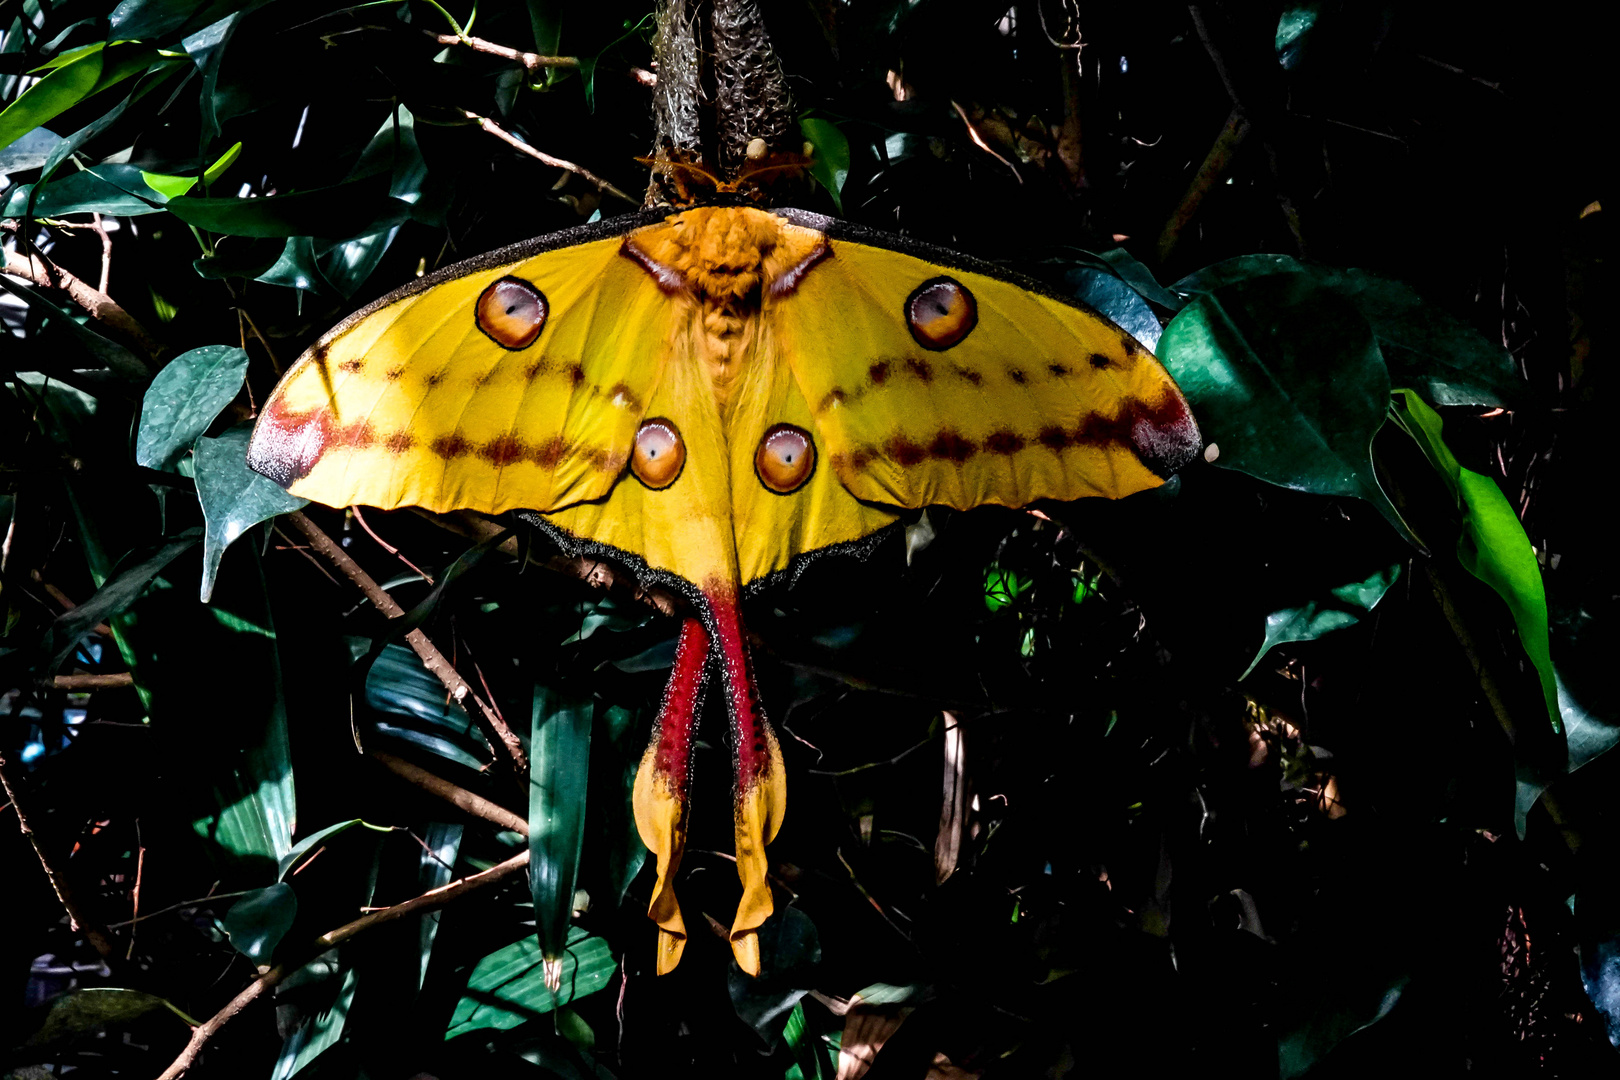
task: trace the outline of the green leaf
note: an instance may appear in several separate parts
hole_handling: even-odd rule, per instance
[[[193,349],[176,357],[158,373],[144,395],[135,455],[138,465],[172,472],[202,434],[242,388],[248,366],[249,356],[240,348],[216,345]]]
[[[92,92],[101,78],[104,58],[98,45],[96,52],[75,58],[75,62],[53,70],[0,111],[0,149],[4,149],[30,131],[42,126],[86,97]]]
[[[1017,598],[1030,588],[1033,582],[1022,577],[1015,571],[1003,568],[996,564],[992,564],[986,569],[984,600],[987,609],[993,612],[999,611],[1013,604]]]
[[[359,975],[354,967],[344,969],[342,982],[336,997],[316,1014],[307,1015],[304,1021],[285,1038],[271,1075],[273,1080],[290,1080],[322,1054],[342,1039],[348,1016],[352,1010]]]
[[[34,198],[34,217],[64,217],[69,214],[116,214],[120,217],[138,217],[142,214],[158,214],[164,200],[162,193],[141,183],[147,198],[112,180],[106,175],[129,165],[100,165],[48,183],[35,199],[36,185],[24,185],[10,192],[0,217],[21,217],[28,212],[28,200]]]
[[[411,204],[387,195],[387,178],[373,177],[307,191],[257,198],[210,198],[187,196],[171,199],[165,207],[186,223],[211,232],[252,237],[328,237],[337,239],[368,235],[399,225],[411,216]]]
[[[423,835],[425,847],[420,854],[417,881],[418,895],[443,887],[451,882],[465,828],[459,824],[434,822],[429,824]],[[435,910],[418,916],[418,974],[416,988],[419,993],[424,986],[442,912]]]
[[[297,242],[271,238],[223,237],[215,242],[213,252],[193,260],[193,267],[202,278],[215,280],[231,278],[260,279],[279,263],[288,244]]]
[[[27,1041],[26,1045],[33,1048],[55,1047],[85,1037],[95,1037],[110,1025],[126,1023],[156,1010],[167,1009],[182,1023],[195,1026],[196,1022],[164,998],[136,990],[116,988],[86,988],[71,991],[54,999],[41,1026]]]
[[[483,957],[476,963],[446,1031],[446,1040],[481,1030],[507,1030],[561,1006],[607,987],[617,967],[607,942],[576,927],[570,930],[560,972],[560,988],[554,995],[546,986],[539,943],[532,934]]]
[[[124,611],[144,592],[158,574],[180,555],[194,546],[201,537],[197,530],[192,529],[160,545],[138,561],[134,561],[110,577],[89,599],[56,619],[47,634],[46,647],[50,655],[47,671],[54,672],[64,663],[81,641],[97,625]]]
[[[1379,602],[1398,577],[1402,567],[1397,563],[1375,573],[1366,579],[1331,589],[1328,596],[1312,600],[1302,605],[1278,609],[1267,616],[1264,642],[1252,662],[1239,678],[1246,678],[1274,646],[1284,643],[1315,640],[1332,631],[1354,625]]]
[[[389,196],[414,206],[421,200],[427,169],[414,133],[414,116],[402,104],[384,123],[368,145],[350,176],[351,181],[386,171],[390,177]],[[333,246],[318,254],[319,275],[345,299],[351,297],[375,269],[399,232],[397,226]]]
[[[216,108],[215,94],[221,64],[230,40],[244,13],[235,10],[184,39],[182,45],[202,75],[203,81],[198,100],[201,119],[199,136],[201,147],[206,149],[220,131]]]
[[[1370,327],[1346,299],[1303,274],[1284,274],[1239,281],[1194,298],[1170,323],[1159,343],[1158,355],[1188,397],[1207,440],[1218,446],[1217,464],[1278,485],[1322,495],[1356,496],[1375,505],[1403,535],[1411,535],[1379,486],[1371,461],[1370,441],[1383,422],[1389,398],[1389,377]]]
[[[641,711],[598,703],[594,722],[591,789],[586,802],[587,833],[593,837],[592,860],[598,860],[607,879],[607,895],[615,906],[622,903],[627,890],[645,861],[647,853],[634,820],[632,801],[633,784],[647,740],[647,726]]]
[[[294,236],[287,239],[278,257],[271,266],[255,279],[261,282],[319,293],[335,293],[335,289],[326,280],[319,267],[312,238],[305,236]]]
[[[321,829],[300,841],[278,860],[278,880],[283,880],[295,869],[305,856],[333,837],[358,826],[368,830],[384,833],[392,831],[389,827],[374,825],[359,818],[354,818]]]
[[[1112,273],[1089,267],[1075,267],[1066,272],[1064,280],[1074,298],[1088,305],[1129,333],[1151,351],[1155,349],[1163,331],[1157,317],[1137,289]]]
[[[36,128],[26,132],[0,152],[0,174],[17,173],[41,167],[51,154],[63,141],[60,136],[44,128]],[[0,90],[0,96],[4,96],[4,92]]]
[[[1298,66],[1305,54],[1320,14],[1321,3],[1296,3],[1284,9],[1279,19],[1275,35],[1274,45],[1279,65],[1285,70],[1292,70]]]
[[[808,915],[792,906],[780,906],[760,928],[761,969],[758,976],[749,976],[732,960],[728,973],[728,987],[734,1008],[739,1018],[754,1028],[768,1046],[774,1047],[782,1037],[789,1015],[812,986],[821,955],[818,931]]]
[[[806,117],[799,122],[803,139],[813,147],[810,168],[811,174],[829,193],[838,212],[842,213],[841,195],[850,170],[851,155],[848,139],[834,122]]]
[[[293,924],[298,910],[297,898],[292,886],[283,882],[277,883],[249,894],[236,901],[222,920],[222,924],[234,947],[251,961],[260,965],[270,963],[276,948]]]
[[[468,714],[449,703],[442,683],[426,669],[415,652],[403,644],[386,644],[370,667],[365,682],[365,702],[372,710],[408,719],[403,724],[374,719],[365,730],[368,744],[373,737],[402,741],[479,772],[492,760],[488,746]]]
[[[1462,467],[1442,439],[1442,419],[1414,390],[1396,389],[1392,417],[1420,446],[1455,498],[1463,520],[1456,553],[1464,568],[1495,590],[1510,609],[1522,646],[1540,678],[1548,716],[1555,732],[1562,732],[1556,676],[1551,662],[1545,587],[1536,555],[1519,519],[1499,487],[1492,479]]]
[[[529,874],[537,934],[544,960],[559,962],[568,940],[586,813],[592,724],[594,707],[592,699],[566,696],[538,684],[533,688],[529,792],[530,854]]]
[[[251,526],[281,514],[296,511],[307,505],[307,501],[290,495],[275,483],[251,471],[246,464],[246,451],[252,428],[251,422],[230,429],[217,438],[199,437],[194,446],[197,492],[205,520],[201,599],[205,604],[211,597],[221,558],[226,548]]]
[[[1445,311],[1422,300],[1408,285],[1353,269],[1339,269],[1306,265],[1286,255],[1248,255],[1230,259],[1199,271],[1172,286],[1174,292],[1193,296],[1208,293],[1236,282],[1280,274],[1303,274],[1348,298],[1372,328],[1394,384],[1420,387],[1434,404],[1508,405],[1524,396],[1525,385],[1516,363],[1507,351]]]

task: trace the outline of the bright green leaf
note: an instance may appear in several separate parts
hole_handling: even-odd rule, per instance
[[[1032,585],[1031,581],[1023,578],[1015,571],[1003,568],[996,564],[992,564],[986,569],[984,599],[987,609],[993,612],[1001,610],[1009,606]]]
[[[275,483],[251,471],[246,464],[246,450],[252,427],[250,422],[230,429],[217,438],[200,437],[194,446],[197,491],[204,515],[205,525],[201,600],[206,603],[211,595],[221,559],[226,548],[251,526],[280,514],[296,511],[307,505],[307,501],[290,495]]]
[[[851,157],[848,139],[837,125],[830,121],[812,118],[800,119],[800,127],[804,140],[812,146],[810,173],[829,194],[838,212],[842,213],[841,195],[849,173]]]
[[[554,994],[546,987],[539,943],[532,934],[487,955],[476,963],[446,1031],[446,1040],[480,1030],[507,1030],[609,985],[617,965],[606,942],[577,927],[570,929],[561,968],[560,989]]]
[[[1557,695],[1557,685],[1550,654],[1546,592],[1536,554],[1516,513],[1495,481],[1462,467],[1442,439],[1442,419],[1414,390],[1398,388],[1391,416],[1416,440],[1457,501],[1463,518],[1457,553],[1464,568],[1490,586],[1502,597],[1513,617],[1523,648],[1538,672],[1550,722],[1555,732],[1562,731]]]
[[[242,388],[248,365],[248,355],[240,348],[216,345],[193,349],[176,357],[158,373],[144,396],[136,445],[136,464],[172,472],[200,436]]]

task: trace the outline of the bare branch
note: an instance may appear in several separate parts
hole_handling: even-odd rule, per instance
[[[639,201],[633,199],[612,184],[579,165],[547,154],[535,148],[508,132],[493,121],[467,110],[460,110],[463,116],[479,125],[485,131],[493,135],[514,148],[546,164],[578,175],[595,186],[601,191],[639,207]]]
[[[415,914],[438,909],[468,893],[498,881],[524,868],[528,864],[529,852],[525,851],[485,871],[459,880],[404,902],[366,915],[319,937],[297,959],[279,964],[252,982],[215,1015],[194,1029],[187,1045],[158,1080],[177,1080],[191,1068],[210,1039],[228,1022],[299,968],[307,959],[342,943],[373,927]]]
[[[55,676],[53,684],[56,689],[71,691],[90,691],[105,689],[130,687],[134,685],[133,675],[127,672],[108,674],[88,674]]]
[[[104,959],[111,959],[113,954],[112,946],[104,929],[86,919],[77,904],[65,878],[57,871],[32,827],[9,774],[4,756],[0,754],[0,786],[17,817],[20,830],[33,848],[58,899],[68,916],[72,929],[83,932],[88,941]]]
[[[420,787],[472,815],[492,822],[508,829],[528,835],[530,826],[527,821],[503,807],[474,793],[449,782],[411,763],[392,755],[376,751],[368,751],[368,755],[401,778]]]
[[[578,70],[581,66],[580,58],[572,56],[549,56],[520,50],[501,45],[470,35],[463,38],[453,34],[435,34],[428,32],[438,43],[448,46],[461,45],[483,53],[500,57],[519,63],[530,73],[548,69],[561,69]],[[644,86],[651,87],[656,85],[657,75],[645,69],[632,66],[626,72],[633,80]]]
[[[452,700],[476,718],[481,718],[505,748],[518,775],[526,784],[529,772],[529,763],[520,740],[493,708],[479,697],[420,629],[412,629],[404,637],[426,666],[449,691]],[[287,520],[309,540],[311,548],[323,556],[364,593],[368,600],[388,618],[398,618],[406,614],[398,603],[323,531],[300,511],[285,516]],[[469,698],[476,709],[468,707]]]

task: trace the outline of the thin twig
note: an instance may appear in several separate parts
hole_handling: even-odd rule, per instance
[[[529,823],[514,813],[495,803],[439,777],[405,760],[383,752],[369,751],[368,755],[401,778],[456,806],[466,812],[527,836],[529,832]]]
[[[468,893],[503,879],[527,866],[530,852],[526,850],[489,869],[430,891],[412,899],[366,915],[319,937],[294,960],[284,961],[252,982],[215,1015],[194,1029],[188,1043],[158,1080],[177,1080],[191,1068],[210,1039],[227,1023],[252,1003],[300,968],[309,956],[315,956],[347,941],[368,929],[415,914],[438,909]]]
[[[180,902],[126,921],[110,924],[108,929],[114,930],[152,919],[179,910],[198,907],[209,901],[238,898],[261,890],[254,889],[212,894],[204,897]]]
[[[147,849],[141,841],[139,819],[137,818],[135,823],[137,835],[137,863],[136,874],[131,896],[132,914],[128,944],[125,959],[132,960],[135,946],[136,936],[135,926],[140,920],[139,907],[144,874],[144,862]]]
[[[62,290],[75,303],[98,321],[115,330],[143,353],[143,361],[153,361],[163,353],[163,346],[153,338],[143,326],[109,296],[36,253],[26,257],[17,252],[7,250],[3,272],[28,280],[42,287]]]
[[[101,266],[98,291],[103,294],[108,294],[112,253],[112,243],[110,235],[105,226],[100,213],[92,213],[93,227],[101,242],[102,252]]]
[[[493,121],[467,110],[460,110],[463,116],[474,122],[484,130],[516,149],[548,165],[576,174],[606,193],[639,207],[641,201],[633,199],[608,181],[603,179],[586,169],[574,163],[542,152],[508,132]]]
[[[56,870],[31,825],[8,771],[5,757],[0,753],[0,786],[17,817],[20,830],[32,846],[59,901],[68,916],[71,929],[83,932],[87,940],[105,960],[113,957],[112,946],[104,930],[87,920],[78,906],[65,878]]]
[[[1016,167],[1012,162],[992,148],[975,127],[962,106],[954,100],[950,102],[961,118],[969,134],[971,141],[981,149],[1008,167],[1012,172],[1019,184],[1023,183],[1021,175]]]
[[[473,36],[459,37],[453,34],[437,34],[427,31],[438,43],[448,46],[461,45],[477,51],[511,60],[520,64],[530,73],[551,68],[577,70],[581,67],[580,58],[573,56],[549,56],[520,50],[501,45]],[[626,73],[640,85],[651,87],[656,86],[657,78],[655,73],[642,68],[631,66]]]
[[[449,692],[452,700],[475,717],[481,717],[507,750],[512,766],[526,784],[529,773],[529,763],[519,738],[492,708],[480,698],[420,629],[414,629],[405,634],[405,639],[422,660],[426,668],[437,677]],[[384,590],[345,552],[301,511],[286,515],[287,520],[309,540],[311,547],[329,561],[360,590],[375,607],[390,619],[402,617],[405,613],[398,603]],[[469,698],[477,710],[468,707]]]
[[[361,507],[353,506],[351,510],[355,519],[374,541],[386,551],[397,558],[408,567],[419,575],[431,585],[435,583],[433,577],[401,553],[399,548],[383,540],[365,519]]]

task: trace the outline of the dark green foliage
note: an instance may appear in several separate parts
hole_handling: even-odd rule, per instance
[[[292,360],[347,313],[422,274],[507,243],[633,208],[580,174],[544,165],[477,127],[475,116],[640,198],[650,143],[651,2],[320,5],[299,0],[0,3],[0,236],[17,273],[0,277],[0,757],[43,851],[113,949],[105,961],[68,924],[10,807],[0,807],[0,872],[7,900],[0,1075],[152,1076],[266,964],[286,962],[288,978],[211,1039],[196,1077],[834,1076],[842,1050],[876,1060],[868,1076],[922,1076],[939,1056],[979,1076],[1183,1075],[1218,1065],[1235,1076],[1608,1076],[1620,1022],[1620,894],[1614,884],[1616,564],[1594,500],[1613,471],[1612,261],[1593,135],[1608,68],[1598,36],[1545,13],[1362,4],[1108,6],[929,0],[764,5],[813,155],[795,203],[1004,261],[1099,309],[1165,358],[1219,453],[1125,502],[929,513],[860,562],[828,558],[746,607],[762,693],[788,760],[790,811],[769,856],[778,911],[764,929],[762,977],[743,976],[722,939],[736,902],[724,718],[712,703],[694,752],[693,833],[678,885],[691,939],[676,973],[654,977],[650,879],[628,796],[673,652],[677,622],[620,586],[604,592],[556,569],[555,550],[529,525],[310,507],[309,518],[407,613],[388,620],[282,515],[302,505],[243,465],[247,424]],[[527,851],[531,871],[321,951],[318,935]],[[371,757],[392,754],[529,820],[527,839],[406,784]],[[31,245],[94,293],[105,268],[94,213],[108,232],[107,290],[127,318],[23,269]],[[462,707],[414,649],[422,630],[471,688]],[[1242,134],[1193,200],[1185,195],[1235,107]],[[441,35],[578,60],[536,70]],[[518,772],[483,707],[518,733],[533,772]]]

